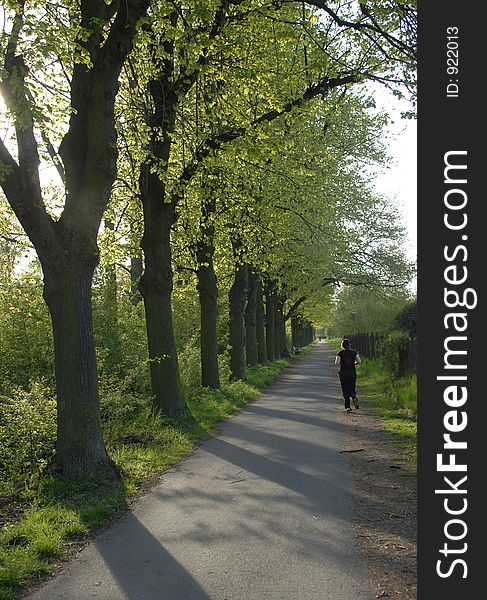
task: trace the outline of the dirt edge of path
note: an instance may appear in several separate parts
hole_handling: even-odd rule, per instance
[[[344,447],[342,451],[346,454],[352,477],[353,485],[352,497],[354,522],[353,527],[357,552],[373,583],[375,597],[408,600],[417,600],[417,572],[416,568],[417,552],[417,501],[416,476],[409,474],[407,467],[409,459],[405,451],[392,445],[379,419],[367,405],[366,398],[361,398],[361,408],[349,414],[343,412],[340,418],[345,432]]]

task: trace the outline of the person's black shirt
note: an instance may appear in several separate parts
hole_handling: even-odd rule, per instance
[[[358,352],[354,350],[350,349],[343,349],[336,355],[340,357],[340,369],[349,370],[355,370],[355,363]]]

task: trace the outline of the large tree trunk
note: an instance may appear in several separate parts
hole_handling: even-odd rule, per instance
[[[91,288],[96,259],[91,260],[75,258],[69,261],[65,269],[61,271],[54,268],[44,268],[44,296],[51,315],[53,329],[57,399],[57,425],[56,464],[62,474],[69,477],[113,471],[112,463],[109,459],[103,442],[100,413],[97,371],[93,332]]]
[[[152,114],[147,114],[146,121],[151,130],[151,138],[149,144],[149,155],[145,163],[141,166],[139,184],[144,216],[144,231],[141,244],[144,255],[144,271],[141,277],[139,286],[144,302],[148,343],[152,389],[155,409],[170,416],[183,416],[188,413],[182,392],[173,323],[172,306],[173,277],[172,264],[171,229],[176,221],[176,200],[167,201],[165,181],[161,173],[166,173],[171,149],[171,138],[175,125],[177,98],[171,82],[173,64],[171,59],[173,48],[173,42],[167,39],[162,45],[169,57],[165,60],[160,79],[149,81],[148,88],[153,104]]]
[[[230,318],[229,322],[230,344],[230,365],[231,375],[233,379],[237,379],[246,380],[245,349],[244,316],[248,287],[248,268],[247,264],[236,265],[236,269],[234,282],[229,292],[229,314]]]
[[[152,103],[152,110],[146,113],[146,123],[152,132],[148,145],[149,155],[140,170],[139,186],[144,215],[144,231],[141,245],[144,253],[144,271],[140,280],[140,289],[144,302],[149,352],[151,378],[155,409],[171,416],[185,416],[188,412],[182,392],[173,323],[172,306],[173,277],[172,264],[171,229],[176,221],[176,210],[177,200],[173,198],[168,202],[166,196],[165,175],[169,161],[176,116],[177,94],[173,84],[173,57],[174,45],[172,39],[167,39],[160,44],[166,54],[159,77],[148,81],[148,90]],[[174,27],[178,15],[174,10],[168,18]],[[158,50],[152,45],[153,57]]]
[[[257,291],[258,275],[249,268],[248,281],[248,289],[247,302],[245,310],[245,326],[246,338],[245,342],[246,352],[246,362],[249,367],[255,367],[258,363],[257,336],[256,321],[257,299]]]
[[[271,362],[275,360],[275,301],[274,286],[272,282],[267,281],[264,288],[265,294],[265,320],[266,342],[267,359]]]
[[[140,289],[144,302],[148,343],[152,390],[154,397],[154,408],[170,416],[182,416],[188,412],[182,393],[173,324],[172,307],[173,274],[171,260],[171,247],[170,232],[176,218],[174,204],[164,203],[160,179],[147,167],[143,167],[141,193],[144,209],[144,233],[142,243],[144,254],[145,269],[140,281]]]
[[[200,310],[200,338],[201,366],[201,386],[216,389],[220,388],[218,356],[217,322],[218,308],[218,293],[217,280],[214,268],[213,259],[214,248],[213,243],[213,228],[207,228],[203,239],[199,241],[197,249],[198,267],[197,275],[198,279],[197,289],[199,294]]]
[[[58,399],[57,464],[65,475],[78,475],[113,472],[113,466],[107,455],[102,439],[93,333],[91,291],[93,272],[98,262],[97,233],[116,176],[117,148],[114,107],[122,66],[131,50],[138,21],[147,12],[148,0],[135,0],[124,3],[81,2],[79,6],[79,21],[82,29],[90,31],[87,37],[80,36],[74,41],[89,54],[92,65],[88,67],[81,61],[74,61],[70,85],[71,110],[68,129],[58,149],[63,165],[58,169],[66,187],[66,203],[57,222],[46,211],[39,174],[39,155],[35,127],[34,101],[23,80],[29,69],[17,49],[18,35],[24,24],[23,9],[16,12],[5,56],[2,93],[15,123],[18,162],[10,154],[4,143],[0,139],[0,161],[10,168],[3,170],[0,183],[14,211],[34,246],[42,266],[45,280],[44,295],[51,314],[55,346],[55,364]]]
[[[267,355],[265,335],[265,314],[263,298],[263,290],[261,278],[259,276],[256,283],[256,331],[257,349],[258,363],[265,364],[268,362]]]

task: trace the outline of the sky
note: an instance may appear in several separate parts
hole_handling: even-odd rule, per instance
[[[393,160],[392,166],[375,179],[375,189],[379,192],[394,200],[402,217],[402,222],[407,232],[407,240],[405,251],[409,260],[416,261],[417,251],[417,120],[401,118],[401,112],[410,109],[410,105],[405,101],[400,101],[383,87],[376,87],[374,91],[377,107],[381,108],[391,115],[391,123],[388,129],[390,140],[388,144],[388,150]]]

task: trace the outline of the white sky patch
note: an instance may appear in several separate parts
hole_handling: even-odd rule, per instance
[[[374,184],[376,191],[394,200],[402,216],[402,222],[407,232],[407,244],[405,250],[408,258],[416,262],[417,252],[417,121],[412,119],[403,119],[400,114],[411,108],[408,102],[398,99],[382,86],[374,86],[374,96],[378,108],[382,109],[390,115],[392,121],[387,129],[391,139],[388,145],[388,151],[393,161],[392,166],[376,177]]]

